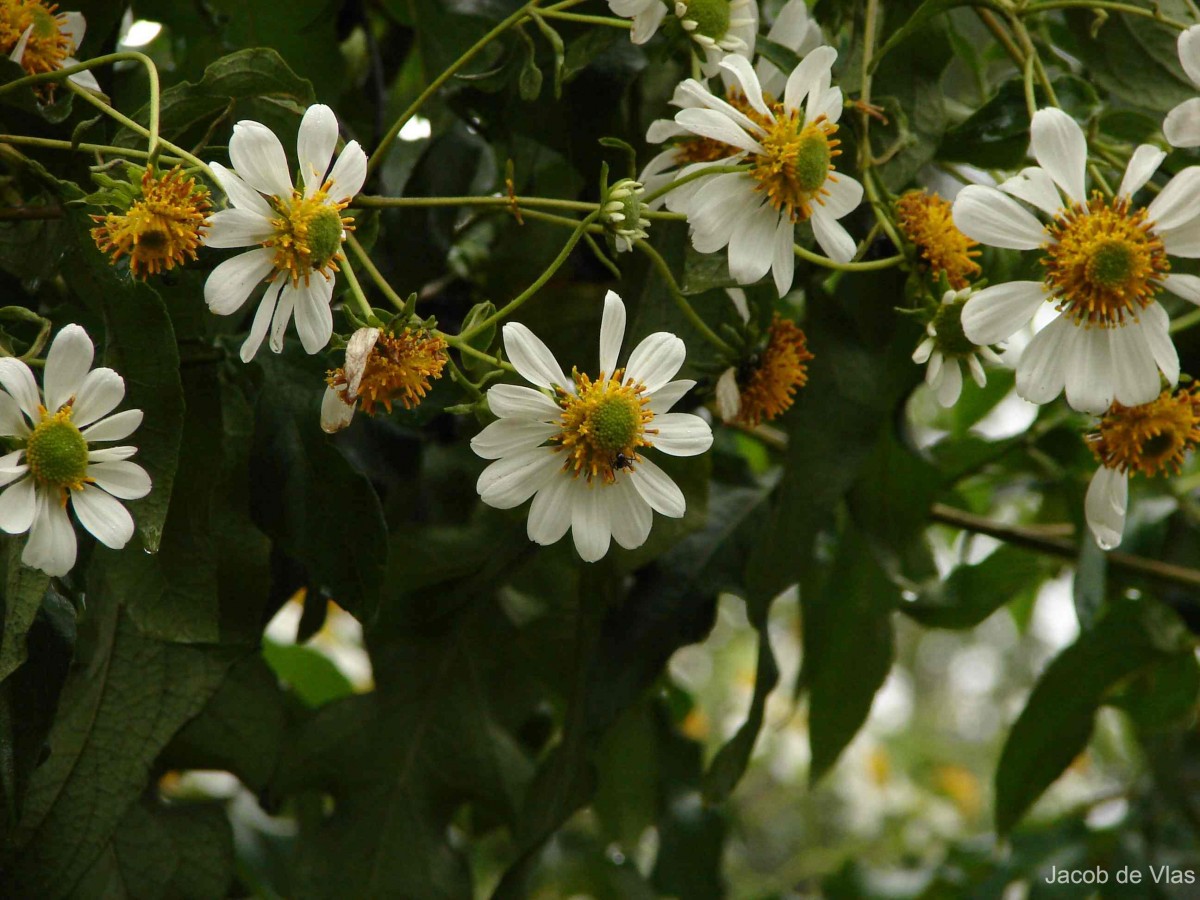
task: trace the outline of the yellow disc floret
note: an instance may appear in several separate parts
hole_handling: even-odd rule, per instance
[[[737,421],[750,426],[756,426],[765,420],[770,421],[783,413],[793,404],[796,390],[807,382],[807,369],[805,363],[814,358],[807,349],[805,333],[791,321],[776,315],[771,326],[766,346],[758,358],[737,374],[740,388],[740,405]]]
[[[348,201],[334,203],[329,200],[328,194],[331,184],[327,183],[310,197],[305,198],[301,190],[294,190],[290,198],[268,197],[277,215],[271,223],[277,232],[263,244],[275,251],[274,266],[277,271],[285,272],[295,286],[302,280],[307,284],[314,271],[327,275],[339,271],[337,262],[344,259],[341,253],[344,231],[353,228],[353,219],[340,216]]]
[[[74,47],[71,39],[63,30],[67,21],[66,16],[57,12],[57,4],[43,2],[39,0],[0,0],[0,53],[8,57],[28,30],[29,35],[19,64],[30,74],[50,72],[62,68],[64,60],[72,54]],[[47,99],[51,98],[55,85],[49,82],[40,88]]]
[[[562,410],[560,432],[550,439],[568,454],[563,468],[577,476],[582,475],[589,481],[598,476],[608,483],[614,481],[617,470],[631,466],[639,460],[638,448],[653,446],[647,437],[657,434],[657,430],[648,427],[655,415],[648,408],[649,399],[643,386],[623,377],[623,370],[618,369],[609,379],[603,372],[594,382],[586,375],[575,372],[576,393],[572,394],[560,390],[558,400]]]
[[[1058,301],[1058,308],[1079,322],[1104,327],[1114,327],[1124,324],[1126,317],[1136,319],[1140,311],[1152,302],[1171,266],[1161,239],[1152,231],[1145,208],[1130,212],[1128,200],[1119,197],[1108,201],[1097,193],[1086,206],[1078,206],[1062,213],[1046,228],[1052,239],[1041,262],[1046,267],[1046,282]]]
[[[394,402],[398,402],[406,409],[412,409],[420,403],[430,388],[431,381],[440,377],[447,360],[447,345],[444,339],[421,329],[407,329],[396,334],[380,334],[365,362],[356,397],[346,398],[344,390],[350,380],[343,367],[327,373],[327,384],[340,391],[344,401],[351,405],[357,403],[363,412],[373,415],[380,404],[390,413]]]
[[[921,254],[928,266],[930,275],[936,280],[944,272],[951,287],[957,290],[966,288],[970,279],[980,274],[981,270],[974,258],[979,256],[978,243],[965,235],[955,226],[951,213],[952,205],[935,193],[911,191],[896,201],[898,222],[905,235]]]
[[[88,457],[88,446],[86,440],[72,420],[72,407],[68,404],[52,415],[41,407],[41,420],[29,436],[26,447],[26,458],[32,477],[38,486],[61,489],[64,504],[67,489],[81,490],[87,479]]]
[[[102,252],[111,253],[114,265],[123,256],[129,256],[131,273],[139,279],[168,270],[196,258],[196,251],[201,242],[211,208],[208,191],[176,168],[159,176],[147,169],[141,181],[141,198],[133,202],[125,212],[91,217],[102,224],[91,230],[93,238]]]
[[[1104,466],[1125,472],[1138,471],[1151,477],[1171,467],[1177,473],[1186,455],[1200,440],[1200,388],[1193,387],[1172,392],[1168,390],[1149,403],[1131,407],[1115,403],[1102,418],[1096,431],[1088,435],[1088,442],[1097,458]]]
[[[828,180],[835,180],[833,160],[841,151],[836,149],[841,142],[833,138],[838,126],[830,122],[823,115],[805,125],[799,112],[788,112],[780,105],[776,104],[775,117],[759,141],[766,152],[752,155],[753,168],[750,173],[757,183],[756,189],[765,194],[773,208],[788,215],[795,222],[805,221],[811,217],[813,203],[822,204],[829,192],[825,185]]]

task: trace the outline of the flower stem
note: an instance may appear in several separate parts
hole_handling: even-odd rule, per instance
[[[1170,324],[1169,333],[1174,334],[1187,330],[1200,323],[1200,309],[1196,309],[1191,311],[1175,320]]]
[[[736,355],[734,349],[714,332],[709,327],[697,313],[679,287],[667,263],[653,246],[644,240],[638,240],[634,245],[648,257],[663,279],[674,302],[695,329],[711,344],[724,354],[732,358]]]
[[[546,284],[566,261],[585,232],[598,216],[598,211],[594,211],[580,222],[558,255],[532,284],[495,313],[457,336],[459,342],[465,342],[485,329],[509,316]]]
[[[484,361],[490,362],[498,368],[510,373],[516,373],[515,367],[500,358],[477,349],[469,344],[459,336],[449,334],[433,328],[430,333],[441,337],[449,345],[465,355]]]
[[[1151,19],[1182,31],[1191,26],[1165,16],[1156,2],[1151,9],[1111,0],[1046,0],[1018,8],[1015,13],[1020,16],[1027,16],[1058,9],[1083,8],[1093,10],[1110,10]]]
[[[367,168],[368,176],[378,168],[402,128],[417,112],[425,102],[490,43],[511,27],[529,17],[531,11],[537,7],[539,0],[531,0],[494,27],[469,48],[422,91],[394,122],[369,158]]]
[[[539,10],[539,15],[543,17],[588,24],[612,27],[628,30],[632,28],[632,22],[624,19],[602,16],[579,14],[550,9]]]
[[[350,292],[355,301],[361,315],[369,322],[375,316],[348,258],[342,268],[342,270],[350,287]]]
[[[347,243],[354,255],[390,303],[399,310],[403,310],[406,304],[404,300],[390,285],[353,234],[347,234]]]
[[[744,172],[749,170],[749,165],[727,165],[723,166],[713,166],[704,168],[674,180],[642,198],[643,203],[651,202],[681,186],[699,178],[719,174],[726,174]]]
[[[861,73],[860,101],[861,107],[861,140],[859,144],[859,166],[861,171],[870,167],[872,160],[872,153],[869,135],[869,129],[871,117],[870,104],[872,80],[872,60],[874,53],[878,0],[867,0],[863,34],[863,53]]]
[[[0,135],[0,142],[20,146],[27,146],[90,153],[106,153],[143,159],[148,159],[150,155],[148,151],[115,146],[89,143],[76,143],[69,141],[21,135]],[[159,155],[159,159],[172,164],[187,162],[180,157]]]

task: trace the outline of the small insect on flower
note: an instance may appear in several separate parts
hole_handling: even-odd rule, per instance
[[[910,191],[896,201],[898,222],[906,237],[918,250],[928,266],[929,274],[935,282],[945,273],[951,287],[957,290],[966,288],[970,279],[979,275],[982,269],[974,259],[980,255],[979,244],[958,230],[953,221],[951,204],[937,195],[922,191]]]
[[[330,434],[348,426],[357,407],[368,415],[375,415],[377,406],[381,405],[390,413],[395,402],[411,410],[420,403],[430,388],[432,380],[439,378],[447,361],[447,344],[443,338],[420,328],[405,328],[393,334],[374,328],[359,328],[347,344],[344,367],[328,372],[326,391],[322,401],[321,427]]]
[[[26,363],[12,357],[0,358],[0,435],[23,442],[23,446],[0,458],[0,485],[9,485],[0,496],[0,528],[11,534],[31,532],[22,554],[22,562],[54,576],[64,575],[75,565],[77,538],[67,512],[68,502],[82,526],[109,548],[121,549],[133,535],[134,522],[121,501],[141,498],[151,490],[151,480],[143,468],[128,460],[138,451],[132,446],[92,448],[91,444],[117,441],[128,437],[142,423],[142,410],[127,410],[110,415],[124,398],[125,386],[122,377],[110,368],[91,369],[95,346],[82,327],[69,324],[56,335],[48,353],[42,391]]]
[[[1135,471],[1149,477],[1163,474],[1169,469],[1178,473],[1186,455],[1200,443],[1200,388],[1194,387],[1173,392],[1167,389],[1149,403],[1127,407],[1115,402],[1100,420],[1096,430],[1087,435],[1087,441],[1100,465],[1090,483],[1085,502],[1086,519],[1098,545],[1105,550],[1118,546],[1122,537],[1128,500],[1128,476]]]
[[[42,74],[78,64],[73,56],[84,38],[86,23],[83,15],[78,12],[58,12],[57,4],[36,0],[0,0],[0,52],[23,67],[31,75]],[[99,84],[89,70],[68,76],[69,80],[87,89],[100,92]],[[52,102],[56,86],[52,81],[37,88],[44,101]]]
[[[678,519],[685,513],[686,501],[676,483],[642,453],[649,448],[674,456],[690,456],[705,452],[713,442],[710,427],[700,416],[669,411],[696,382],[672,379],[682,365],[686,351],[682,340],[666,331],[649,335],[634,349],[625,368],[617,366],[627,315],[622,300],[611,290],[606,296],[600,336],[599,375],[594,379],[575,370],[569,380],[545,344],[523,325],[509,322],[503,329],[504,348],[518,373],[536,388],[496,384],[487,393],[489,408],[499,418],[472,439],[472,449],[482,458],[494,460],[482,473],[476,486],[484,503],[499,509],[515,508],[533,496],[527,527],[529,538],[538,544],[554,544],[571,529],[577,551],[585,561],[593,562],[605,556],[612,540],[629,550],[643,545],[650,531],[654,512]]]
[[[123,257],[128,256],[131,271],[135,278],[145,279],[148,275],[158,274],[195,259],[197,249],[201,244],[211,208],[209,191],[177,167],[161,175],[148,168],[142,175],[139,195],[123,212],[92,216],[92,220],[103,223],[92,229],[91,234],[101,252],[110,254],[114,265]]]

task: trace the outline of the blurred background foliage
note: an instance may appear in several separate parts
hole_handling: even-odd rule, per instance
[[[801,321],[816,357],[795,406],[765,434],[718,428],[711,454],[663,463],[689,498],[684,520],[657,519],[647,545],[585,567],[567,542],[541,549],[526,540],[524,513],[482,507],[472,486],[483,465],[466,443],[481,423],[443,410],[464,400],[445,379],[417,410],[357,421],[334,439],[317,428],[326,357],[262,353],[251,367],[236,361],[238,322],[206,315],[201,284],[219,255],[141,285],[107,264],[87,237],[88,154],[14,149],[0,138],[4,207],[48,208],[46,217],[0,221],[0,285],[7,302],[88,327],[146,415],[139,446],[157,490],[134,508],[142,550],[85,545],[73,574],[52,581],[19,565],[19,542],[4,536],[0,688],[0,895],[15,897],[1084,897],[1091,888],[1045,884],[1050,867],[1200,867],[1200,747],[1196,730],[1198,587],[1153,577],[1093,548],[1082,520],[1082,497],[1094,464],[1080,437],[1089,420],[1058,404],[1036,409],[1015,397],[1011,371],[996,371],[949,412],[937,408],[910,359],[920,328],[895,312],[908,290],[902,271],[840,276],[803,268],[789,297],[751,287],[752,303]],[[420,90],[517,5],[510,0],[205,0],[201,2],[74,0],[90,24],[81,59],[136,41],[163,75],[163,135],[221,160],[233,121],[265,121],[290,149],[302,110],[316,100],[335,107],[345,135],[371,149]],[[639,49],[618,29],[557,21],[562,50],[529,23],[496,40],[408,123],[368,192],[412,197],[502,193],[509,161],[518,194],[595,201],[600,164],[628,165],[598,138],[619,137],[649,158],[643,135],[688,70],[687,45],[671,32]],[[891,0],[883,5],[875,99],[889,119],[871,130],[888,189],[945,185],[963,163],[994,170],[1022,165],[1028,130],[1020,74],[974,10],[952,0]],[[567,232],[502,211],[443,208],[357,212],[358,234],[389,281],[452,332],[475,302],[502,302],[524,289],[560,250]],[[1118,147],[1156,135],[1163,113],[1193,92],[1176,63],[1173,31],[1150,19],[1066,9],[1026,18],[1069,111]],[[640,253],[621,259],[619,281],[583,248],[519,314],[565,362],[592,360],[604,290],[626,298],[634,339],[663,328],[682,335],[702,402],[720,363],[675,307]],[[1195,466],[1170,481],[1136,481],[1123,551],[1188,567],[1199,557]],[[47,110],[15,92],[0,98],[4,132],[139,147],[141,139],[66,98]],[[708,323],[735,322],[725,269],[693,254],[680,223],[655,224],[651,235]],[[851,99],[860,79],[864,3],[822,0],[812,10],[841,56],[835,74]],[[123,64],[97,74],[117,108],[146,121],[145,71]],[[1195,330],[1176,335],[1185,372],[1200,372],[1200,343]],[[1143,885],[1127,896],[1195,897],[1195,885]],[[1016,259],[987,250],[985,273],[1010,278]],[[1166,0],[1154,6],[1186,21],[1191,4]],[[31,337],[7,322],[0,340],[19,347]],[[865,207],[847,222],[854,235],[870,230]],[[1174,152],[1170,172],[1197,160]]]

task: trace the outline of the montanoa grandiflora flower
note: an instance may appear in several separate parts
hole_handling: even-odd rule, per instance
[[[294,313],[297,332],[307,353],[317,353],[327,345],[332,334],[331,301],[347,226],[352,222],[341,214],[365,181],[368,159],[356,141],[346,145],[330,169],[338,138],[337,118],[329,107],[315,104],[306,111],[300,126],[297,147],[301,181],[294,187],[284,149],[272,131],[256,121],[238,121],[228,147],[233,171],[213,162],[211,166],[232,207],[212,214],[204,245],[219,248],[255,247],[222,263],[210,275],[205,286],[205,299],[212,313],[228,316],[240,309],[258,285],[267,284],[240,355],[244,362],[253,358],[270,329],[270,344],[275,353],[282,350],[284,333]]]
[[[986,375],[979,357],[998,364],[1001,360],[989,347],[976,345],[965,336],[962,325],[962,312],[974,292],[970,287],[957,291],[946,291],[939,306],[926,324],[926,335],[913,354],[913,361],[918,364],[927,364],[925,380],[942,407],[952,407],[961,395],[963,381],[961,365],[966,364],[973,379],[980,388],[986,386]]]
[[[1068,403],[1077,410],[1101,414],[1115,401],[1131,407],[1154,400],[1161,390],[1160,373],[1172,384],[1179,378],[1179,358],[1168,332],[1168,315],[1156,298],[1162,289],[1200,303],[1200,277],[1171,272],[1170,256],[1200,258],[1200,167],[1189,167],[1170,180],[1146,207],[1134,203],[1134,197],[1153,175],[1166,154],[1147,144],[1134,151],[1115,197],[1086,191],[1087,144],[1081,127],[1060,109],[1042,109],[1033,116],[1031,150],[1038,163],[996,188],[970,184],[960,192],[953,205],[954,224],[969,237],[994,247],[1041,251],[1042,279],[1002,283],[983,288],[968,301],[961,316],[965,336],[979,346],[1002,342],[1027,325],[1045,302],[1053,304],[1059,315],[1035,336],[1024,351],[1015,371],[1018,394],[1035,403],[1047,403],[1065,389]],[[1014,199],[1024,201],[1047,217],[1045,224]]]
[[[0,0],[0,51],[33,75],[51,72],[79,63],[73,56],[84,38],[86,26],[85,17],[80,12],[58,12],[57,4],[36,0]],[[93,74],[88,70],[68,76],[69,80],[87,89],[99,91],[100,87]],[[43,98],[52,99],[55,88],[54,82],[48,82],[40,88]]]
[[[22,554],[22,562],[54,576],[64,575],[75,565],[77,539],[67,511],[69,503],[81,525],[107,547],[120,550],[133,535],[134,522],[121,501],[141,498],[150,491],[151,479],[140,465],[129,461],[137,449],[129,445],[92,448],[93,444],[125,440],[142,423],[142,410],[128,410],[111,414],[124,398],[125,388],[122,377],[110,368],[92,368],[94,344],[81,326],[68,324],[55,338],[47,355],[42,391],[26,363],[12,357],[0,358],[0,434],[22,445],[0,459],[0,484],[8,485],[0,496],[0,528],[11,534],[31,533]]]
[[[629,550],[643,544],[651,530],[653,510],[675,519],[684,515],[686,500],[675,482],[644,454],[650,448],[669,455],[690,456],[705,452],[713,442],[709,425],[698,416],[669,410],[696,382],[672,379],[683,363],[686,351],[682,339],[665,332],[651,334],[635,347],[625,367],[617,366],[626,323],[625,305],[615,293],[607,293],[600,333],[599,373],[594,379],[575,370],[569,379],[545,344],[521,323],[507,323],[503,330],[504,347],[517,372],[535,387],[496,384],[486,393],[490,409],[498,418],[471,441],[477,455],[494,460],[481,475],[476,486],[484,503],[500,509],[514,508],[533,496],[527,527],[529,538],[539,544],[554,544],[572,529],[576,549],[585,561],[597,561],[607,553],[611,539]]]

